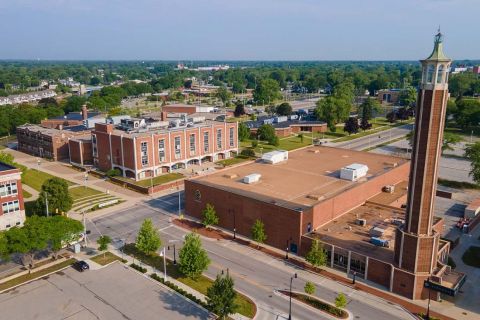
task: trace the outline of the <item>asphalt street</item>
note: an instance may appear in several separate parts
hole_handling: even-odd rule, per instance
[[[358,138],[353,140],[342,142],[337,143],[331,142],[326,145],[330,146],[361,151],[377,145],[385,143],[390,141],[404,136],[410,132],[413,128],[413,124],[408,124],[401,126],[390,129],[374,134]]]
[[[400,308],[368,294],[356,291],[328,279],[322,278],[294,267],[281,260],[272,258],[257,251],[230,241],[221,240],[203,239],[203,245],[208,252],[212,262],[206,274],[214,278],[223,269],[228,268],[235,281],[237,289],[249,296],[256,302],[259,309],[259,319],[283,319],[288,317],[288,300],[284,297],[277,294],[275,290],[288,288],[291,277],[296,271],[299,277],[292,282],[294,290],[302,291],[306,280],[313,281],[317,287],[317,296],[332,303],[338,292],[343,291],[348,297],[349,302],[346,308],[354,314],[355,319],[411,319],[410,315]],[[173,241],[176,243],[177,255],[184,236],[187,232],[171,224],[171,218],[162,212],[161,206],[175,212],[178,208],[178,194],[152,200],[149,204],[139,205],[133,208],[87,221],[87,229],[91,230],[90,241],[95,241],[99,234],[109,234],[118,246],[124,242],[133,242],[140,226],[142,221],[146,218],[152,219],[155,225],[159,230],[165,246]],[[298,303],[293,303],[293,319],[330,319],[317,311]],[[173,250],[169,250],[168,255],[173,259]]]

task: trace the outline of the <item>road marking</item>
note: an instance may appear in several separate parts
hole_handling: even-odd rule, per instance
[[[163,231],[171,227],[172,227],[172,225],[168,225],[168,226],[158,229],[159,231]]]

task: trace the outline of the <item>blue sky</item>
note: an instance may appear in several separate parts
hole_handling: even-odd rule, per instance
[[[220,60],[416,60],[426,57],[431,51],[434,34],[439,24],[445,36],[445,52],[454,59],[480,59],[480,48],[478,18],[480,11],[480,0],[256,0],[4,0],[0,0],[0,59],[83,59]]]

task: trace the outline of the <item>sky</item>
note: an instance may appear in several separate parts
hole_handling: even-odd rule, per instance
[[[445,53],[453,59],[480,59],[479,25],[480,0],[0,0],[0,59],[83,60],[172,60],[177,61],[200,60],[417,60],[427,57],[432,49],[434,35],[440,25],[445,37],[444,43]]]

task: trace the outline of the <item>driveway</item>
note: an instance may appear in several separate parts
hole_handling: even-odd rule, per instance
[[[169,320],[192,319],[210,319],[207,312],[166,288],[142,276],[119,263],[115,263],[107,267],[97,270],[90,270],[82,273],[70,268],[20,287],[0,295],[0,308],[2,312],[2,319],[19,320],[31,319],[42,320],[72,319],[85,320],[95,319],[116,320],[135,320],[156,319]]]

